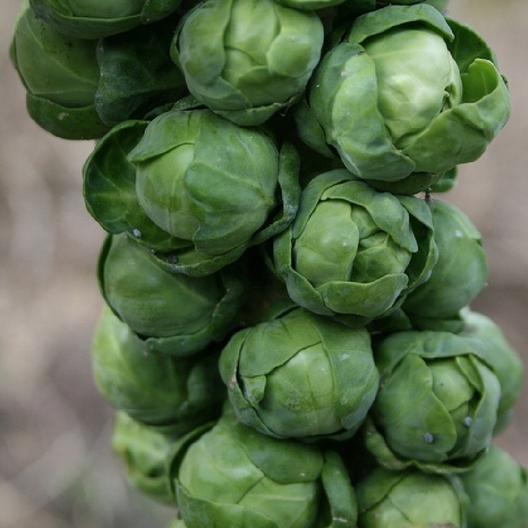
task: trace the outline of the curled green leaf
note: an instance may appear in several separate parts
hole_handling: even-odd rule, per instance
[[[521,394],[524,370],[523,363],[519,354],[506,339],[499,326],[490,319],[479,313],[465,310],[461,313],[464,326],[461,336],[470,342],[481,358],[493,371],[499,380],[501,387],[501,396],[498,411],[498,420],[495,430],[496,434],[502,431],[508,424],[511,419],[514,406]]]
[[[10,51],[12,60],[27,91],[27,108],[30,115],[38,125],[56,136],[68,139],[91,139],[103,136],[108,128],[100,119],[96,111],[94,100],[100,76],[96,58],[96,42],[66,37],[35,15],[25,2],[22,12],[17,22],[15,32]]]
[[[101,39],[97,46],[97,56],[100,72],[100,79],[95,97],[96,109],[102,120],[109,125],[115,125],[132,118],[143,118],[149,111],[166,103],[174,103],[187,93],[185,81],[181,72],[171,61],[169,50],[174,30],[175,22],[172,17],[154,25],[143,27],[118,35]]]
[[[95,39],[128,31],[138,26],[159,20],[171,14],[179,7],[182,0],[45,0],[30,0],[32,8],[38,16],[44,19],[62,33],[76,38],[89,39]]]

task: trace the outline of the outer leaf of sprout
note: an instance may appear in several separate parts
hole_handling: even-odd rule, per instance
[[[99,73],[95,52],[96,42],[80,40],[66,37],[40,19],[28,8],[26,3],[18,20],[10,52],[12,60],[27,91],[27,106],[30,116],[43,128],[55,135],[67,139],[89,139],[101,137],[107,129],[98,116],[95,109],[94,100],[99,78]]]
[[[76,38],[89,39],[94,39],[125,32],[143,24],[147,24],[165,17],[169,15],[179,7],[181,0],[113,0],[109,2],[102,0],[31,0],[31,6],[37,15],[44,19],[62,33]]]

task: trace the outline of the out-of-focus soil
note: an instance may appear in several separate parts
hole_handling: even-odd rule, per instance
[[[108,447],[111,413],[95,391],[90,371],[89,350],[92,334],[101,303],[94,274],[98,250],[104,235],[84,209],[81,185],[81,167],[93,144],[88,142],[72,143],[53,138],[33,124],[25,112],[24,91],[8,61],[7,50],[19,2],[3,0],[0,4],[0,171],[0,524],[4,528],[139,528],[162,525],[169,518],[167,510],[156,507],[127,488],[118,462],[112,457]],[[473,307],[493,317],[523,356],[528,361],[528,205],[528,141],[528,91],[527,48],[528,3],[521,0],[452,0],[451,15],[473,25],[493,44],[504,74],[509,78],[515,110],[509,125],[479,162],[462,168],[458,188],[445,197],[463,209],[483,233],[491,269],[490,284]],[[517,408],[514,424],[499,440],[520,461],[528,466],[528,394],[526,389]]]

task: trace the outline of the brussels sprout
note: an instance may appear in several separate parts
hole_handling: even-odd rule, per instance
[[[443,476],[423,474],[417,471],[392,472],[379,468],[374,471],[358,485],[357,491],[359,514],[359,525],[363,528],[393,528],[426,527],[465,528],[463,511],[459,497],[460,489]]]
[[[272,0],[206,0],[189,13],[174,41],[172,51],[174,59],[183,70],[190,92],[201,102],[218,114],[240,125],[257,125],[263,123],[276,112],[291,105],[303,92],[312,73],[319,61],[324,37],[323,26],[318,16],[283,7]]]
[[[310,120],[305,118],[306,107],[300,107],[298,119],[301,137],[312,146],[319,144],[318,151],[328,151],[328,147],[321,144],[321,131],[327,143],[335,148],[347,168],[357,176],[375,184],[379,189],[399,181],[403,186],[398,192],[414,193],[429,187],[444,174],[459,164],[476,160],[508,120],[511,106],[509,92],[493,61],[493,54],[479,36],[468,28],[446,20],[436,9],[426,4],[411,6],[390,6],[359,17],[344,40],[325,56],[315,73],[309,95],[309,108],[313,115]],[[316,120],[321,130],[314,126]]]
[[[118,413],[114,427],[112,446],[115,453],[121,457],[127,468],[127,477],[130,484],[146,495],[161,502],[170,504],[172,500],[167,471],[167,465],[173,444],[170,438],[134,421],[124,413]]]
[[[298,180],[298,156],[292,147],[285,145],[279,153],[272,139],[261,130],[240,128],[206,110],[168,112],[161,115],[148,125],[144,122],[127,122],[119,125],[102,140],[85,166],[85,197],[88,209],[105,230],[113,234],[127,232],[143,244],[158,251],[158,263],[169,270],[196,276],[209,275],[238,259],[248,247],[262,242],[287,228],[296,214],[300,191]]]
[[[102,120],[109,125],[114,125],[135,117],[143,117],[153,108],[169,102],[175,102],[186,93],[185,83],[182,73],[171,61],[169,50],[174,30],[174,20],[170,18],[154,25],[138,28],[129,32],[100,40],[97,49],[97,57],[101,76],[95,98],[96,109]]]
[[[396,333],[382,341],[376,353],[376,358],[381,377],[380,389],[366,428],[366,445],[382,466],[394,470],[415,466],[427,472],[452,473],[467,470],[490,444],[496,421],[501,392],[499,380],[469,341],[463,337],[445,332],[424,331]]]
[[[120,321],[109,309],[105,308],[98,326],[92,352],[92,362],[95,379],[100,392],[114,409],[124,411],[137,421],[156,428],[165,433],[178,434],[186,432],[218,415],[225,395],[218,372],[217,362],[218,358],[217,354],[210,355],[204,359],[189,360],[158,354],[149,354],[145,343],[134,334],[127,325]]]
[[[513,413],[513,408],[521,392],[523,380],[523,364],[519,355],[506,340],[500,329],[494,322],[484,315],[464,309],[458,318],[452,320],[430,321],[431,330],[459,335],[451,335],[447,334],[446,339],[457,343],[460,349],[470,350],[488,365],[497,377],[501,387],[501,394],[498,412],[498,418],[494,433],[500,433],[510,421]],[[411,329],[410,321],[404,313],[400,311],[385,320],[376,321],[371,330],[380,331],[387,333]]]
[[[18,20],[10,51],[12,61],[27,91],[27,108],[30,115],[37,124],[54,135],[67,139],[89,139],[101,137],[107,131],[107,127],[101,121],[95,109],[94,99],[99,79],[99,71],[96,58],[96,42],[72,39],[64,36],[35,16],[25,1],[22,12]]]
[[[470,472],[460,476],[469,500],[467,506],[468,528],[495,528],[499,527],[516,528],[525,528],[528,524],[528,472],[520,466],[505,452],[496,447],[492,447],[488,453],[478,461]]]
[[[228,386],[230,400],[240,421],[267,435],[279,438],[314,438],[328,436],[341,439],[351,437],[363,422],[376,396],[379,378],[373,357],[369,334],[366,330],[354,330],[325,318],[313,315],[301,309],[296,309],[276,319],[236,333],[222,352],[219,366],[223,381]]]
[[[317,448],[298,443],[276,440],[260,434],[237,423],[229,412],[212,429],[202,428],[182,439],[176,446],[170,473],[180,513],[188,528],[323,528],[356,528],[357,510],[355,495],[345,468],[339,456],[333,452],[324,452]]]
[[[55,26],[60,32],[73,37],[87,39],[95,39],[127,31],[143,24],[147,24],[163,18],[169,15],[179,7],[181,0],[31,0],[31,5],[36,14]]]
[[[488,276],[486,256],[482,247],[480,234],[465,214],[452,205],[434,200],[431,205],[436,242],[438,247],[439,258],[428,281],[410,293],[403,305],[403,310],[411,319],[415,328],[430,329],[439,320],[453,320],[459,318],[459,312],[476,298],[486,284]],[[461,320],[459,330],[464,326]]]
[[[211,341],[222,339],[229,331],[240,307],[244,301],[245,288],[238,270],[230,270],[202,278],[194,278],[178,274],[173,274],[159,267],[151,253],[126,236],[108,237],[101,253],[98,272],[101,290],[105,299],[116,315],[130,327],[146,344],[148,350],[182,357],[201,352]]]
[[[464,330],[461,335],[470,342],[481,358],[493,371],[501,384],[501,397],[498,412],[498,420],[495,432],[497,433],[503,430],[509,422],[513,412],[513,408],[521,393],[523,381],[523,364],[519,355],[506,340],[500,328],[490,319],[484,315],[467,310],[462,313],[462,318],[465,325]]]
[[[376,191],[344,170],[334,170],[314,178],[303,191],[299,213],[293,225],[274,241],[274,262],[278,273],[285,281],[291,298],[302,307],[319,314],[344,316],[347,322],[366,322],[385,315],[400,306],[406,295],[428,279],[437,256],[433,233],[431,212],[425,201],[412,197],[399,197]]]

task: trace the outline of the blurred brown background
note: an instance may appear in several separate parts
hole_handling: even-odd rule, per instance
[[[90,370],[89,351],[92,333],[101,304],[94,275],[98,250],[104,235],[85,211],[81,191],[81,167],[93,144],[65,142],[52,137],[33,124],[25,113],[24,92],[8,60],[7,51],[19,3],[15,0],[0,1],[0,265],[0,527],[5,528],[128,528],[163,527],[170,511],[157,507],[127,488],[118,464],[108,448],[111,413],[95,392]],[[528,309],[528,179],[525,174],[528,167],[528,71],[526,67],[528,48],[528,1],[518,0],[451,0],[451,15],[476,27],[491,43],[510,82],[515,109],[510,124],[479,162],[462,168],[459,185],[447,198],[462,207],[483,233],[491,267],[490,285],[474,306],[494,318],[528,363],[528,326],[525,319]],[[528,384],[512,426],[499,441],[528,467]]]

